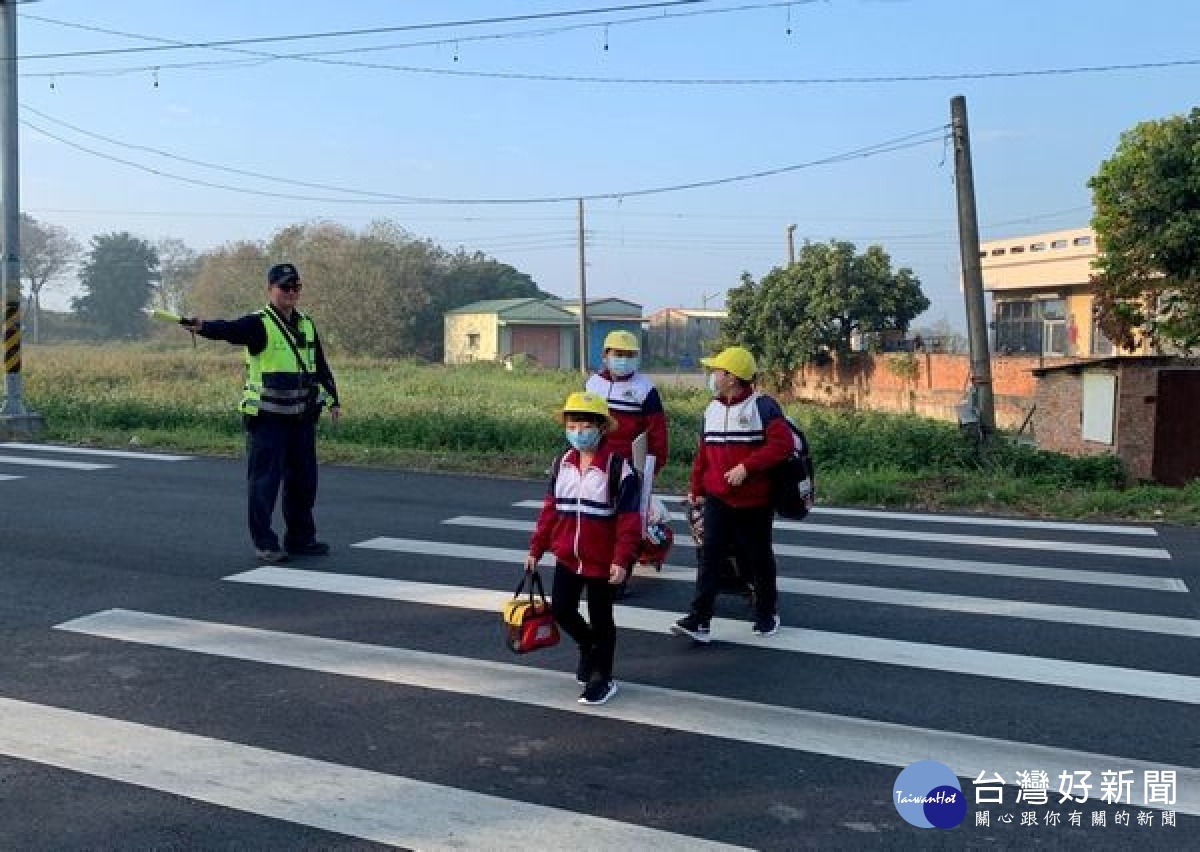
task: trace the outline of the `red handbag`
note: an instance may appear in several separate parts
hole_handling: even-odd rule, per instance
[[[506,633],[506,643],[513,652],[520,654],[555,645],[560,641],[560,635],[545,594],[540,575],[536,571],[524,572],[511,600],[502,606],[502,617]],[[528,585],[527,597],[523,595]]]

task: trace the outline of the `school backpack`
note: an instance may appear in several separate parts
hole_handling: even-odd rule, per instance
[[[815,503],[815,470],[807,437],[791,417],[784,415],[784,419],[793,436],[793,451],[787,458],[769,471],[771,504],[777,516],[791,520],[803,520],[809,513]],[[763,398],[759,398],[760,417],[764,413]]]

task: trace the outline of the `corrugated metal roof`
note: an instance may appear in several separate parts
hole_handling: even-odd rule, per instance
[[[642,305],[626,300],[614,297],[606,297],[587,300],[588,317],[597,319],[602,318],[642,319]],[[579,299],[572,300],[558,300],[559,304],[567,310],[577,315],[579,307]]]
[[[540,300],[530,297],[518,298],[483,300],[472,303],[446,311],[447,314],[501,313],[516,307]]]
[[[572,325],[578,322],[578,317],[570,312],[563,310],[550,302],[534,300],[528,303],[511,307],[498,313],[498,320],[507,323],[534,323]]]

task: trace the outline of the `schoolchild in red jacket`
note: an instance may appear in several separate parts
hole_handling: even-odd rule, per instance
[[[615,425],[603,396],[579,391],[568,396],[561,413],[569,448],[554,464],[551,480],[531,540],[524,568],[533,572],[543,554],[550,551],[556,559],[551,606],[557,624],[580,646],[577,680],[585,687],[578,702],[595,705],[606,703],[618,690],[612,675],[616,636],[613,608],[615,589],[624,581],[635,558],[642,531],[638,482],[626,460],[613,452],[605,433]],[[585,620],[579,612],[580,598],[586,588],[589,619]]]
[[[655,456],[655,476],[660,472],[668,460],[668,433],[664,409],[660,394],[650,379],[640,372],[640,344],[636,334],[625,330],[614,330],[607,335],[603,344],[604,368],[589,376],[585,384],[585,390],[598,394],[606,400],[610,415],[616,420],[616,427],[607,436],[615,451],[627,459],[632,459],[631,449],[632,441],[642,433],[646,433],[647,453]]]
[[[704,535],[695,595],[690,612],[670,627],[672,632],[706,644],[711,638],[709,627],[719,586],[719,569],[732,551],[742,571],[751,578],[755,591],[756,615],[752,631],[759,636],[772,636],[781,624],[777,609],[776,566],[772,543],[773,509],[771,505],[768,471],[789,457],[795,443],[778,402],[753,388],[757,369],[755,357],[744,348],[734,346],[701,363],[711,371],[707,379],[713,398],[704,411],[703,430],[691,472],[688,501],[702,506]]]

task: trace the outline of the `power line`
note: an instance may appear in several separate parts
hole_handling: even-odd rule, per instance
[[[346,60],[312,58],[303,60],[324,64],[438,76],[499,79],[532,82],[555,82],[610,85],[717,86],[728,87],[759,86],[865,85],[961,81],[1088,74],[1200,66],[1200,58],[1146,62],[994,71],[828,77],[763,78],[671,78],[538,74],[515,72],[502,72],[400,65]]]
[[[817,0],[773,0],[712,9],[700,9],[580,23],[534,29],[447,37],[389,44],[358,46],[326,50],[284,54],[216,47],[208,48],[252,57],[248,59],[212,60],[55,72],[43,72],[34,76],[58,75],[121,74],[154,70],[256,65],[279,60],[302,60],[321,57],[427,47],[441,47],[465,43],[539,38],[588,29],[607,29],[644,23],[659,23],[693,17],[728,14],[812,3]],[[34,15],[23,15],[27,19],[85,31],[153,42],[182,49],[192,49],[192,43],[172,39],[98,27]]]
[[[801,163],[724,177],[618,192],[561,195],[537,197],[455,198],[389,195],[379,199],[379,194],[363,190],[339,188],[316,184],[302,184],[310,187],[318,186],[342,193],[377,196],[373,198],[344,198],[309,196],[255,189],[180,175],[102,152],[67,139],[23,118],[21,124],[40,134],[85,153],[158,176],[200,186],[280,199],[352,204],[381,204],[510,205],[565,202],[583,200],[615,200],[725,185],[770,177],[855,159],[861,159],[943,141],[946,127],[938,126],[860,148]],[[293,184],[299,182],[191,160],[204,167]],[[103,137],[99,137],[114,144],[137,148],[141,147]],[[142,148],[167,156],[172,156],[156,150]]]
[[[488,25],[563,18],[696,5],[712,2],[714,0],[659,0],[653,2],[575,10],[567,10],[451,21],[298,34],[240,38],[195,42],[180,42],[164,39],[153,39],[162,43],[151,46],[145,46],[36,54],[18,56],[19,61],[140,53],[186,49],[205,49],[332,38],[348,37]],[[30,19],[57,23],[61,22],[29,15]],[[132,34],[107,31],[107,33],[142,38]],[[79,25],[82,29],[103,30]]]
[[[240,60],[215,60],[113,68],[48,71],[21,74],[25,77],[105,76],[161,70],[256,65],[274,61],[297,61],[356,68],[438,76],[602,85],[707,86],[729,87],[761,86],[868,85],[1006,79],[1155,70],[1200,66],[1200,58],[1018,69],[929,73],[814,77],[755,78],[643,77],[615,77],[549,74],[430,67],[329,58],[341,54],[444,45],[461,42],[544,36],[574,30],[791,6],[816,0],[779,0],[610,21],[586,23],[529,31],[477,35],[380,46],[362,46],[335,50],[285,54],[234,49],[235,45],[329,38],[599,14],[705,3],[713,0],[666,0],[659,2],[459,21],[202,42],[189,42],[108,29],[26,14],[24,18],[101,33],[156,42],[150,46],[30,55],[20,59],[64,58],[166,50],[201,49],[223,50],[248,56]]]

